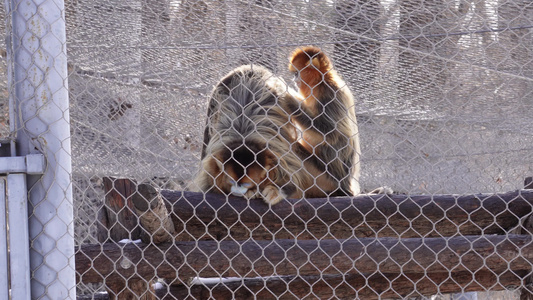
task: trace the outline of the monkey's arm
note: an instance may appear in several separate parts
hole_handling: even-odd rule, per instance
[[[325,84],[322,84],[321,90],[318,94],[320,95],[317,100],[314,108],[309,107],[299,100],[292,97],[287,98],[285,102],[285,106],[294,121],[300,126],[302,130],[308,130],[317,134],[326,135],[331,133],[337,130],[337,123],[348,115],[347,110],[354,108],[352,107],[346,107],[345,103],[350,101],[344,101],[352,96],[348,92],[343,89],[335,89]]]

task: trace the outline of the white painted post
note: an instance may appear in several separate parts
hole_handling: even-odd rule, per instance
[[[6,205],[6,190],[5,177],[0,176],[0,209],[4,210],[0,214],[0,299],[9,299],[8,263],[7,233]]]
[[[75,299],[74,233],[73,228],[73,212],[71,174],[71,157],[67,71],[66,40],[64,8],[64,0],[5,0],[8,20],[7,45],[9,70],[10,106],[14,108],[10,120],[17,137],[17,155],[22,156],[37,153],[44,154],[47,164],[44,175],[27,175],[27,186],[29,190],[29,229],[31,280],[31,299]],[[12,253],[18,249],[11,248]]]
[[[8,216],[10,249],[9,262],[9,268],[11,295],[11,299],[24,299],[31,300],[30,265],[30,261],[29,252],[30,244],[28,236],[28,193],[26,183],[26,174],[7,174],[7,184]]]

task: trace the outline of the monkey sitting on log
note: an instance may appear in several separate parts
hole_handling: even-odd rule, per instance
[[[307,46],[296,49],[290,56],[289,69],[295,76],[299,90],[299,95],[284,98],[283,106],[291,115],[291,120],[301,130],[300,147],[297,153],[305,162],[306,168],[315,179],[315,183],[304,193],[308,197],[339,196],[356,195],[360,193],[359,179],[360,175],[360,153],[359,136],[356,118],[354,98],[350,90],[344,81],[334,68],[330,59],[319,47]]]

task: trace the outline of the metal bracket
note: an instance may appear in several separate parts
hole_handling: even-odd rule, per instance
[[[45,159],[43,154],[31,154],[26,156],[20,157],[0,157],[0,174],[26,173],[27,174],[34,175],[43,174],[46,166]]]

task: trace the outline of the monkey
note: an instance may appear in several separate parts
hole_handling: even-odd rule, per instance
[[[297,153],[305,162],[306,169],[310,172],[315,179],[315,184],[307,190],[306,197],[338,196],[352,196],[360,193],[359,179],[360,175],[360,148],[354,98],[347,84],[333,67],[331,60],[320,48],[313,46],[308,46],[295,49],[290,56],[289,71],[293,73],[298,87],[298,95],[294,97],[285,97],[282,105],[291,115],[291,120],[301,131],[300,148],[295,148]]]
[[[241,196],[248,199],[261,198],[271,206],[286,198],[301,198],[304,194],[302,187],[310,186],[313,180],[305,169],[299,157],[291,148],[296,141],[297,130],[291,123],[288,115],[277,101],[289,101],[282,99],[292,97],[288,92],[286,83],[265,68],[257,65],[244,65],[233,70],[218,82],[210,95],[206,126],[204,132],[204,144],[201,155],[201,167],[193,183],[193,190],[204,192],[213,192],[221,194]]]

